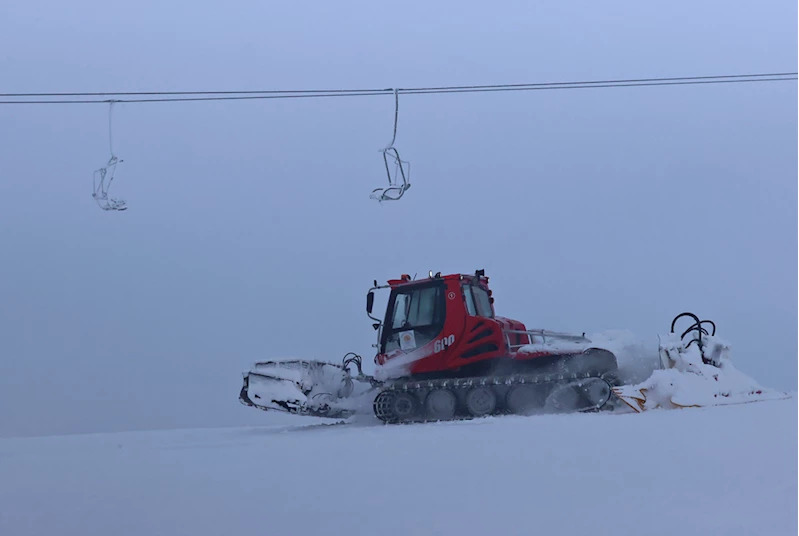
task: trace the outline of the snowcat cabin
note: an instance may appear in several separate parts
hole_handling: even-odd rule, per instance
[[[388,282],[391,292],[382,326],[375,362],[381,365],[395,357],[420,350],[421,357],[413,361],[410,372],[414,375],[474,373],[475,367],[470,365],[510,355],[508,343],[526,344],[529,339],[512,335],[513,340],[507,341],[504,329],[525,329],[521,323],[495,316],[492,294],[488,287],[488,279],[480,269],[473,275],[458,274],[443,276],[439,273],[422,280],[412,280],[406,275]],[[368,297],[368,310],[371,301]]]

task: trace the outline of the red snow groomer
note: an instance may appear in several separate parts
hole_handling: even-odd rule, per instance
[[[242,403],[260,408],[323,417],[340,417],[371,410],[377,418],[388,423],[466,418],[507,413],[526,414],[538,411],[596,411],[606,406],[617,383],[617,363],[613,352],[593,346],[586,336],[529,329],[521,322],[495,315],[493,296],[483,269],[471,275],[457,274],[443,276],[439,273],[417,281],[406,274],[379,287],[376,281],[367,294],[367,312],[378,335],[374,375],[364,375],[361,356],[349,353],[340,365],[326,362],[295,360],[257,363],[245,376],[239,399]],[[383,319],[372,316],[375,290],[390,289]],[[357,373],[352,375],[350,365],[355,365]]]

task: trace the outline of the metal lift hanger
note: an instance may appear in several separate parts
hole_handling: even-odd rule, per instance
[[[410,173],[410,163],[406,161],[401,160],[399,153],[393,145],[396,139],[398,119],[398,90],[394,88],[395,104],[394,127],[392,140],[388,146],[381,150],[383,157],[389,185],[387,188],[378,188],[373,190],[370,196],[371,199],[375,199],[380,202],[390,200],[399,200],[410,187],[409,179]],[[392,175],[389,157],[393,162],[394,171]],[[397,181],[401,179],[401,184]]]
[[[127,209],[125,201],[111,198],[107,195],[114,177],[117,165],[124,161],[117,158],[114,154],[113,150],[112,127],[112,115],[114,102],[112,99],[109,109],[109,147],[111,156],[105,166],[95,171],[93,177],[93,197],[101,209],[108,211],[123,211]]]

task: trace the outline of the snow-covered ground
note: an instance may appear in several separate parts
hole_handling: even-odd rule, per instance
[[[264,427],[105,434],[0,440],[0,534],[12,536],[55,535],[106,536],[307,535],[581,535],[795,535],[797,531],[797,407],[795,398],[722,407],[650,411],[639,414],[590,414],[490,418],[467,422],[382,426],[367,420],[355,424],[330,425],[308,418],[263,413]]]

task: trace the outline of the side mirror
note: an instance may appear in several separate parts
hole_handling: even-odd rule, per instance
[[[372,312],[374,301],[374,294],[371,290],[367,295],[367,299],[366,310],[368,314],[371,314]]]

